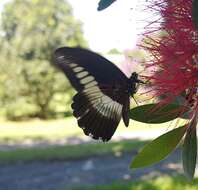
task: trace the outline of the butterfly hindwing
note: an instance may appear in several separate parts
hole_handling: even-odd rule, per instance
[[[123,105],[117,101],[115,101],[108,96],[103,94],[103,93],[98,87],[98,94],[96,97],[96,89],[90,88],[89,91],[81,92],[78,93],[74,96],[73,101],[72,107],[74,111],[74,115],[77,119],[78,120],[78,124],[83,130],[86,135],[92,136],[92,138],[96,139],[100,139],[104,141],[108,141],[111,138],[115,131],[119,123],[122,116],[122,109]],[[80,104],[79,105],[79,101],[84,103],[84,106]],[[93,94],[91,93],[94,92]]]

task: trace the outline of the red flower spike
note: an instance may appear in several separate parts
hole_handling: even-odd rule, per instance
[[[151,88],[156,97],[165,97],[160,101],[163,103],[170,103],[178,97],[183,97],[186,101],[182,103],[192,111],[192,116],[197,122],[198,108],[198,32],[195,27],[192,17],[192,0],[150,0],[150,6],[147,8],[161,16],[146,26],[146,32],[143,34],[146,39],[143,45],[140,46],[149,52],[151,59],[147,62],[146,67],[150,71],[149,76],[145,76],[151,83]],[[160,33],[162,37],[158,37]]]

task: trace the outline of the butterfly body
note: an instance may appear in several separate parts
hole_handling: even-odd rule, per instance
[[[100,139],[104,141],[110,140],[114,133],[122,117],[126,126],[129,126],[129,116],[128,116],[130,105],[130,96],[133,96],[137,89],[137,84],[142,82],[138,78],[137,72],[132,73],[131,77],[127,78],[125,74],[108,60],[97,54],[88,50],[80,48],[72,48],[64,47],[56,50],[54,56],[56,66],[64,72],[73,87],[77,90],[77,94],[73,98],[72,108],[73,110],[73,115],[77,118],[78,124],[83,130],[85,134],[90,136],[95,139]]]

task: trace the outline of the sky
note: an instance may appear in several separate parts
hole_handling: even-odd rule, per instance
[[[83,27],[84,35],[89,44],[89,46],[92,50],[100,52],[107,52],[110,50],[115,48],[121,51],[128,49],[133,49],[136,43],[138,30],[137,29],[137,19],[139,19],[139,14],[136,10],[136,4],[137,0],[118,0],[114,3],[108,8],[103,11],[97,11],[97,8],[99,0],[66,0],[71,4],[73,8],[74,16],[78,19],[83,23]],[[0,10],[2,9],[2,5],[9,0],[1,0],[0,6]]]
[[[76,18],[80,19],[84,24],[83,28],[85,37],[88,41],[91,49],[97,51],[102,52],[106,52],[114,48],[119,49],[117,50],[122,51],[126,49],[130,49],[134,48],[136,42],[137,34],[137,25],[136,27],[137,19],[136,21],[137,15],[135,7],[137,0],[118,0],[114,3],[108,8],[102,11],[97,11],[97,8],[99,0],[68,0],[73,7],[74,14]]]

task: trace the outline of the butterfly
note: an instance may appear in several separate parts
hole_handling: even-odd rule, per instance
[[[77,119],[79,127],[83,129],[85,135],[91,136],[94,139],[98,139],[104,141],[109,141],[116,130],[121,118],[123,119],[125,126],[129,125],[130,96],[132,96],[136,93],[138,84],[143,82],[138,79],[138,74],[134,71],[129,79],[117,66],[102,56],[89,50],[77,47],[73,48],[67,47],[61,47],[54,51],[54,63],[59,69],[63,71],[66,76],[69,80],[72,86],[76,89],[77,93],[73,98],[73,102],[71,106],[73,110],[73,114]]]

